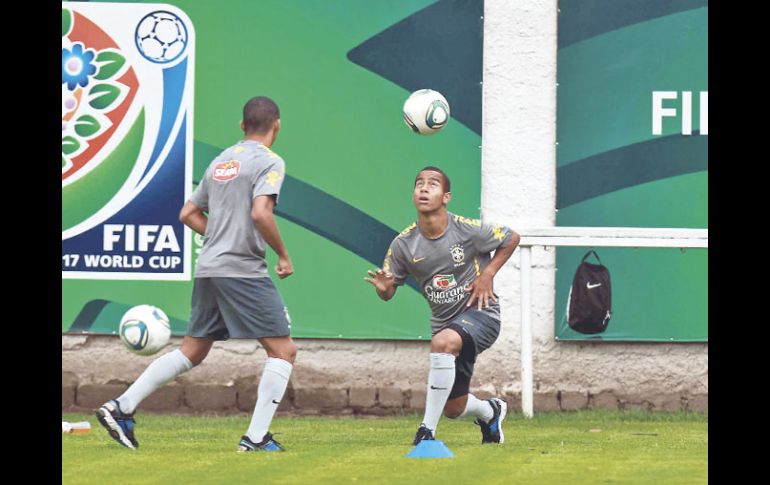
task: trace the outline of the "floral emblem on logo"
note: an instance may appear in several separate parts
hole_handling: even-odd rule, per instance
[[[102,148],[125,114],[126,108],[138,84],[132,69],[126,64],[126,60],[111,38],[84,16],[68,9],[62,9],[62,181],[76,172]]]

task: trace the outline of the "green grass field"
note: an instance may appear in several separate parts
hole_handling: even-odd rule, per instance
[[[605,484],[610,483],[694,484],[708,482],[708,417],[698,413],[658,413],[589,411],[569,413],[539,413],[531,420],[517,413],[509,414],[504,426],[506,444],[480,446],[480,432],[470,419],[456,420],[441,419],[437,434],[457,456],[452,459],[406,459],[421,415],[368,419],[307,417],[275,419],[271,428],[288,451],[284,453],[236,453],[237,442],[248,425],[250,417],[201,417],[137,414],[137,431],[140,449],[132,452],[111,440],[92,415],[64,413],[62,420],[91,422],[92,432],[81,435],[62,434],[62,483],[126,484],[351,483]]]

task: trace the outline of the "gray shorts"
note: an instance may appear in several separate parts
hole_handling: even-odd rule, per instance
[[[290,335],[290,319],[283,301],[270,277],[250,278],[209,277],[195,278],[192,296],[192,309],[186,335],[193,337],[212,337],[216,340],[274,337],[281,337]]]
[[[438,330],[451,329],[458,333],[462,339],[463,343],[460,354],[455,361],[455,381],[449,396],[449,400],[468,394],[471,379],[477,355],[490,347],[498,338],[500,331],[500,320],[482,311],[471,309],[460,314]]]

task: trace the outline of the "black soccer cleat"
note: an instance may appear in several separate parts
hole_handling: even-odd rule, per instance
[[[493,408],[493,416],[489,421],[485,422],[479,419],[477,419],[474,423],[480,426],[482,434],[482,444],[491,443],[497,443],[502,444],[504,441],[504,435],[502,427],[502,423],[507,413],[507,404],[504,400],[497,398],[487,400]]]
[[[237,451],[240,452],[263,451],[285,451],[282,445],[274,439],[272,433],[267,432],[260,443],[255,443],[249,439],[246,435],[242,436]]]
[[[413,443],[415,445],[419,444],[422,440],[435,440],[432,431],[423,424],[421,424],[416,433]]]
[[[134,429],[135,421],[132,413],[128,414],[121,411],[119,404],[116,400],[111,400],[104,404],[97,410],[95,414],[99,422],[108,432],[113,439],[122,445],[130,449],[137,449],[139,446],[134,434]]]

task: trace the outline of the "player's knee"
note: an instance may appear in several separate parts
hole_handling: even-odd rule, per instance
[[[435,336],[433,338],[431,342],[431,352],[448,353],[454,355],[459,355],[462,345],[462,339],[454,331],[447,331],[445,332],[441,332]]]
[[[431,342],[431,352],[444,352],[446,347],[446,340],[441,333],[432,337]]]

